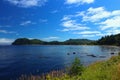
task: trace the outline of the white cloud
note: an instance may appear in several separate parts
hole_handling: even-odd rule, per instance
[[[93,34],[89,35],[82,35],[82,37],[86,38],[91,37],[95,37],[97,35],[91,35]]]
[[[4,45],[5,44],[10,44],[15,40],[13,39],[1,38],[0,39],[0,44]]]
[[[62,20],[61,18],[63,29],[62,31],[72,31],[73,34],[77,34],[85,37],[89,36],[92,37],[98,36],[98,37],[107,35],[116,34],[120,33],[120,10],[113,10],[109,11],[107,10],[103,7],[99,7],[95,8],[92,7],[88,8],[88,9],[84,11],[76,12],[76,13],[71,15],[71,14],[63,16]],[[92,31],[87,31],[90,30]],[[78,21],[80,22],[77,22]],[[86,26],[88,27],[85,27]]]
[[[116,34],[120,33],[120,29],[112,29],[105,31],[111,35],[112,34]]]
[[[37,23],[27,20],[29,21],[25,21],[19,24],[22,26],[25,26],[31,24],[35,24]]]
[[[16,32],[4,30],[0,30],[0,33],[8,34],[12,33],[16,33]]]
[[[78,5],[86,3],[89,4],[94,2],[94,0],[66,0],[67,1],[64,3],[68,4],[78,4]]]
[[[50,12],[54,14],[60,12],[58,10],[54,10]]]
[[[82,25],[78,23],[74,20],[66,20],[68,21],[63,21],[61,25],[65,28],[61,31],[69,31],[80,30],[84,30],[89,29],[89,28]]]
[[[47,2],[47,0],[5,0],[7,1],[14,5],[21,7],[28,8],[29,7],[42,6],[46,3],[44,2]]]
[[[101,34],[101,32],[97,31],[83,31],[81,32],[74,32],[74,34],[79,34],[84,35],[97,34]]]
[[[44,38],[41,40],[50,41],[55,41],[59,39],[59,37],[51,36],[50,37]]]
[[[72,16],[73,15],[65,15],[61,20],[61,21],[70,20]]]
[[[103,33],[99,31],[84,31],[80,32],[75,32],[72,34],[78,34],[82,36],[83,37],[97,37],[95,36],[99,37],[107,35],[111,35],[113,33],[109,33],[107,32]]]
[[[81,16],[82,16],[82,20],[85,21],[95,22],[100,21],[103,19],[107,19],[111,17],[118,16],[120,16],[120,10],[108,11],[103,7],[94,8],[92,7],[90,8],[86,11],[79,12],[74,16],[78,16],[76,17]]]
[[[120,10],[107,11],[104,7],[92,8],[93,7],[89,8],[89,9],[85,11],[79,12],[74,16],[79,17],[83,16],[82,17],[82,21],[84,22],[88,22],[88,20],[91,24],[96,25],[97,24],[98,25],[98,29],[102,30],[103,31],[107,33],[106,34],[113,34],[109,33],[108,33],[104,30],[108,30],[106,29],[110,30],[111,29],[114,31],[112,32],[116,32],[116,29],[120,28]],[[113,33],[114,35],[116,33]],[[118,31],[117,32],[118,34]]]
[[[76,15],[78,16],[82,16],[83,20],[83,21],[87,21],[94,22],[101,20],[101,19],[110,17],[111,13],[105,10],[104,7],[92,8],[93,7],[90,8],[86,11],[81,12]]]
[[[45,23],[49,21],[46,19],[41,19],[39,20],[41,23]]]
[[[120,16],[115,16],[115,17],[108,19],[100,23],[101,24],[100,28],[102,29],[100,30],[104,30],[110,28],[111,28],[115,29],[120,28]]]

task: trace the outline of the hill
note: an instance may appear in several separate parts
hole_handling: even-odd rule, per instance
[[[73,45],[71,44],[78,45],[87,45],[93,43],[91,42],[95,42],[94,41],[86,39],[70,39],[65,41],[64,40],[64,44],[69,45]]]
[[[32,44],[37,45],[87,45],[93,43],[91,42],[95,42],[94,41],[86,39],[70,39],[62,42],[56,41],[49,41],[51,42],[44,41],[37,39],[32,39],[32,40],[25,38],[19,38],[15,40],[12,44],[13,45],[34,45]]]

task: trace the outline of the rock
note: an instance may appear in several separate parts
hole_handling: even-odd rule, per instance
[[[114,53],[114,52],[110,54],[112,55],[116,54]]]
[[[73,54],[76,54],[76,52],[73,52]]]
[[[90,54],[86,56],[96,57],[94,54]]]
[[[70,55],[70,53],[67,53],[67,55]]]

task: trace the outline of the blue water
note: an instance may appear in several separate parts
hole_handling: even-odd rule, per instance
[[[15,80],[23,74],[29,75],[31,74],[36,75],[52,71],[52,70],[56,70],[63,69],[70,65],[74,59],[75,57],[79,57],[83,65],[87,66],[88,65],[96,61],[101,60],[105,60],[112,56],[111,55],[112,52],[116,53],[120,52],[120,48],[119,47],[111,46],[63,46],[65,45],[57,46],[53,46],[47,45],[49,46],[44,46],[40,45],[42,46],[0,46],[0,80]],[[97,57],[86,56],[89,54],[93,54],[97,56]],[[102,56],[106,56],[104,58],[98,57],[102,55]],[[73,54],[74,51],[77,54]],[[67,55],[68,52],[71,55]]]

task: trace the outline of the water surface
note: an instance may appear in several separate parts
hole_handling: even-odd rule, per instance
[[[0,80],[14,80],[21,75],[24,74],[28,75],[31,74],[35,75],[44,73],[49,72],[52,70],[54,70],[63,69],[71,64],[75,57],[79,57],[83,65],[88,65],[96,61],[101,60],[105,60],[112,56],[111,55],[110,53],[116,53],[120,52],[120,48],[119,47],[111,46],[80,46],[68,45],[70,46],[63,45],[59,46],[55,45],[56,46],[49,46],[51,45],[46,46],[40,45],[42,46],[0,46]],[[92,54],[96,55],[96,57],[86,56],[90,54]],[[74,51],[77,54],[73,54]],[[102,58],[100,56],[106,56]],[[67,54],[68,52],[69,54],[69,55]]]

